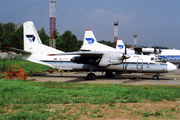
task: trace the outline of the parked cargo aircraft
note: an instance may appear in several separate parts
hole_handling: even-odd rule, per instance
[[[135,53],[137,53],[147,55],[154,55],[159,58],[161,58],[162,61],[166,62],[170,62],[174,64],[178,64],[179,66],[180,62],[180,50],[174,49],[164,49],[148,48],[135,48],[134,51],[135,49]]]
[[[107,67],[106,73],[111,75],[112,73],[112,71],[125,72],[125,71],[130,73],[139,71],[144,72],[158,73],[158,74],[153,76],[154,79],[158,79],[160,73],[164,72],[165,69],[160,67],[166,64],[170,64],[168,63],[160,63],[157,57],[153,56],[149,56],[135,55],[135,53],[133,50],[129,50],[129,53],[127,54],[134,54],[128,59],[127,59],[120,64],[118,65],[113,65],[109,66],[109,65],[103,67]],[[113,48],[102,44],[97,42],[97,41],[92,31],[93,30],[86,30],[85,33],[82,47],[79,49],[82,51],[97,51],[102,52],[111,51],[116,52],[118,51],[124,53],[125,49],[125,47],[122,41],[120,40],[117,45],[118,48],[116,49]],[[83,59],[82,53],[84,54],[84,52],[69,52],[71,53],[65,53],[67,55],[81,55],[81,57],[75,57],[72,59],[70,60],[76,63],[83,63]],[[176,68],[175,66],[171,64],[174,68],[175,70]],[[64,55],[64,52],[63,54],[55,54],[58,55]],[[100,64],[97,66],[95,66],[97,69]],[[102,59],[104,59],[103,56]],[[150,68],[148,67],[151,66]],[[115,68],[110,68],[113,67]],[[108,70],[111,69],[110,71]],[[126,56],[126,53],[125,54]]]
[[[116,46],[116,50],[120,50],[123,51],[121,50],[125,51],[125,48],[127,52],[127,54],[129,54],[134,55],[135,53],[134,49],[128,48],[127,49],[124,44],[122,40],[123,39],[118,39],[117,42]]]
[[[107,71],[113,72],[111,71],[120,72],[135,72],[139,71],[147,73],[156,73],[158,74],[153,76],[154,79],[158,79],[160,73],[165,73],[171,71],[176,70],[176,66],[169,62],[163,63],[152,60],[152,57],[144,56],[130,56],[123,52],[116,51],[116,50],[112,51],[108,50],[109,51],[82,51],[65,53],[62,51],[43,45],[39,37],[35,27],[33,23],[30,21],[23,23],[24,33],[24,50],[21,50],[13,48],[9,48],[9,49],[18,53],[21,53],[23,59],[37,63],[50,66],[51,67],[64,70],[85,71],[89,71],[91,72],[87,75],[87,79],[95,79],[95,75],[92,71],[102,71],[109,72]],[[96,41],[95,37],[90,35],[91,36],[87,35],[84,39],[89,43],[87,44],[92,44]],[[102,45],[98,44],[102,49],[106,49],[109,47]],[[86,32],[88,31],[92,32],[91,30],[87,30]]]
[[[136,49],[132,48],[128,48],[127,50],[127,54],[135,54],[137,53],[145,55],[154,55],[159,58],[161,58],[162,62],[170,62],[174,64],[178,64],[179,66],[180,62],[180,50],[174,49],[164,49],[148,48],[136,48],[138,49],[134,48]],[[123,41],[121,40],[117,40],[116,50],[117,49],[122,50],[120,49],[125,48],[124,45]],[[136,50],[138,51],[135,51]]]
[[[84,37],[83,44],[80,49],[80,51],[115,51],[124,52],[125,50],[125,46],[122,40],[120,39],[117,40],[116,49],[113,48],[103,44],[97,42],[97,41],[92,31],[93,30],[86,30],[85,33]],[[126,48],[126,51],[128,55],[133,54],[135,54],[135,51],[128,48]],[[92,39],[89,39],[90,38]]]
[[[154,54],[158,57],[160,58],[165,62],[170,62],[174,64],[179,64],[180,62],[180,50],[174,49],[161,49],[147,48],[142,48],[142,52],[145,54]]]
[[[84,36],[83,44],[80,49],[80,51],[113,51],[124,52],[124,50],[122,50],[120,51],[108,46],[97,42],[97,41],[91,29],[87,30],[86,29]]]
[[[125,65],[129,64],[128,68],[129,66],[130,68],[130,64],[128,63],[133,63],[134,61],[134,63],[137,68],[135,69],[136,73],[138,71],[147,72],[149,72],[147,71],[146,71],[146,67],[145,67],[146,65],[148,69],[149,67],[149,63],[153,64],[150,62],[153,61],[158,65],[162,60],[161,60],[154,56],[140,55],[135,54],[135,51],[129,48],[125,48],[125,46],[122,40],[121,39],[117,40],[116,49],[113,48],[102,44],[97,42],[97,41],[92,31],[93,30],[86,30],[85,32],[84,41],[83,39],[83,44],[80,49],[82,51],[118,51],[122,52],[127,51],[125,52],[129,55],[131,55],[131,57],[121,64],[124,66],[127,66]],[[154,79],[159,77],[159,75],[154,75],[153,77]],[[152,69],[148,71],[150,72],[151,70],[151,72],[153,71]],[[109,72],[108,72],[108,74],[113,74]],[[124,70],[126,71],[125,67]],[[92,42],[90,41],[91,39],[92,41]],[[131,70],[134,71],[134,69]],[[156,71],[153,72],[157,73],[156,72]],[[161,64],[163,64],[162,62]],[[145,68],[143,68],[144,66]]]

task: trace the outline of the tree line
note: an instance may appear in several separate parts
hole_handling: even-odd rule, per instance
[[[14,23],[4,23],[6,24],[0,23],[0,50],[3,50],[4,47],[11,47],[21,49],[23,49],[23,25],[20,25],[20,26]],[[84,41],[78,40],[77,41],[77,37],[70,31],[65,31],[61,36],[57,31],[56,34],[56,48],[63,51],[68,52],[74,51],[78,51],[81,46],[83,42]],[[42,29],[37,31],[42,42],[44,44],[49,46],[49,37],[44,28],[40,28]]]
[[[0,23],[0,50],[3,50],[4,47],[11,47],[19,49],[23,49],[23,25],[18,25],[14,23]],[[83,43],[83,41],[82,40],[78,40],[76,36],[70,31],[65,31],[61,36],[56,30],[56,49],[58,49],[65,52],[78,51]],[[44,28],[42,26],[41,30],[39,30],[37,31],[42,42],[44,44],[48,46],[49,46],[49,36],[46,32]],[[97,42],[107,45],[111,47],[114,47],[114,42],[107,41],[103,40]],[[167,48],[168,47],[161,47],[159,46],[155,48],[162,48],[160,49]],[[126,47],[132,47],[132,45],[129,45],[125,44]],[[142,46],[145,47],[147,46]]]

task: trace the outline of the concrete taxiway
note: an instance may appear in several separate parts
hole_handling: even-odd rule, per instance
[[[105,75],[100,72],[95,72],[96,76],[96,80],[85,80],[86,76],[88,72],[62,72],[62,77],[61,74],[59,71],[55,71],[52,73],[45,72],[32,75],[28,77],[28,80],[34,80],[40,82],[54,81],[55,82],[63,82],[82,83],[90,83],[105,84],[109,83],[116,84],[122,84],[141,85],[147,84],[154,85],[180,85],[180,69],[177,69],[176,71],[168,73],[161,74],[158,80],[154,80],[152,79],[152,75],[145,75],[140,73],[124,74],[118,75],[120,74],[113,74],[115,75],[111,78],[106,78]]]

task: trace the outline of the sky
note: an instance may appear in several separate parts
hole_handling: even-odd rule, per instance
[[[137,34],[137,46],[146,46],[150,47],[155,46],[162,46],[164,47],[180,49],[180,0],[56,0],[56,28],[59,34],[63,34],[67,30],[71,31],[75,35],[77,36],[78,40],[83,40],[84,36],[85,29],[92,29],[97,41],[103,40],[114,42],[114,27],[113,23],[118,21],[118,38],[123,40],[124,43],[134,45],[134,34]],[[11,22],[15,23],[19,25],[23,24],[23,22],[30,21],[34,22],[36,29],[39,30],[44,27],[48,35],[49,27],[49,0],[0,0],[0,23],[6,23]]]

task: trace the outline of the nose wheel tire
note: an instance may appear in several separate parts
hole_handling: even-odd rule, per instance
[[[95,80],[96,75],[93,73],[88,73],[86,77],[86,80]]]
[[[159,79],[159,76],[157,75],[153,75],[153,79],[155,80]]]

